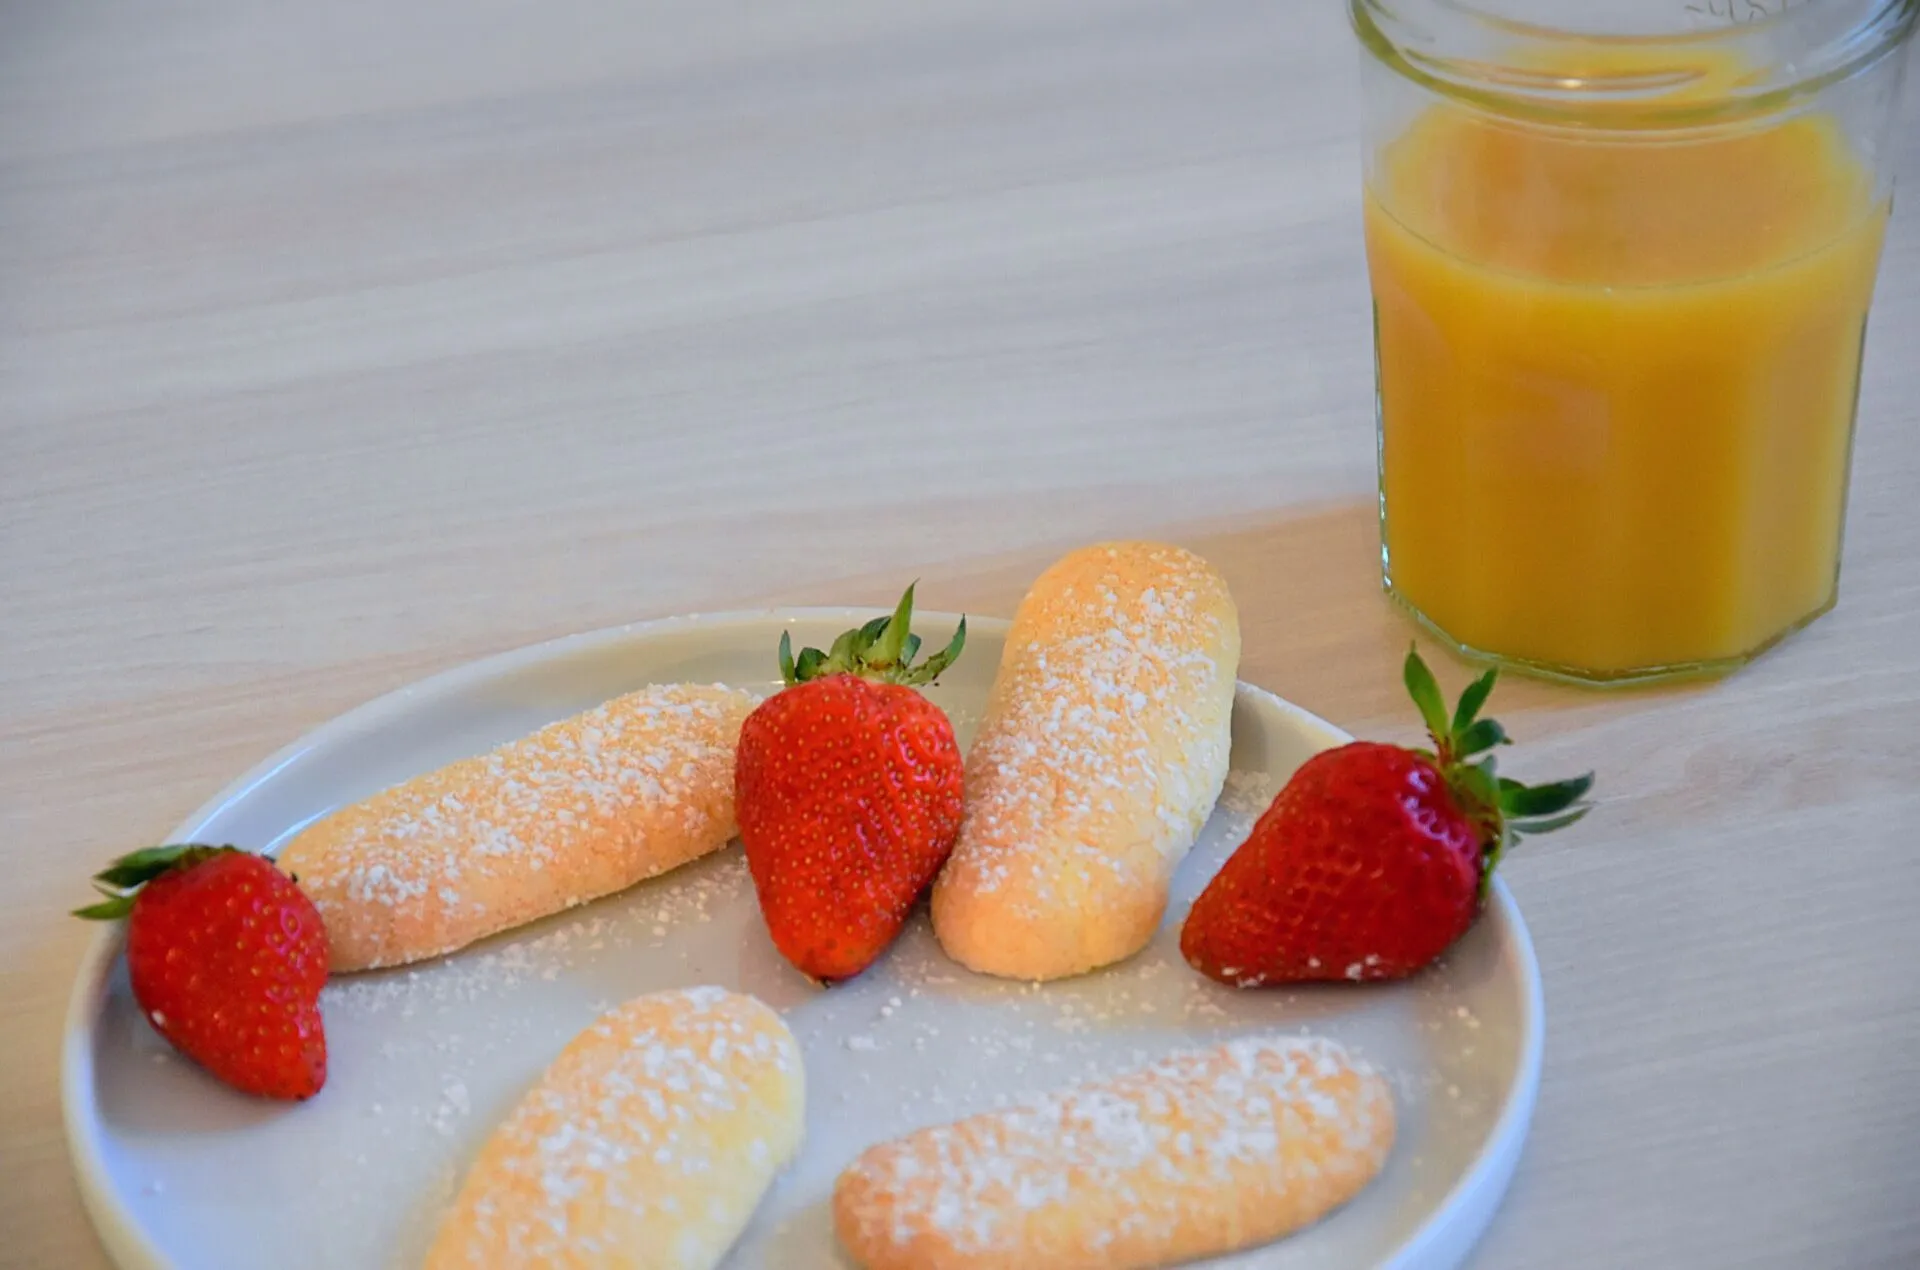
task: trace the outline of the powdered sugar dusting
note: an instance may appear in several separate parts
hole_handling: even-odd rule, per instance
[[[1328,1198],[1342,1197],[1378,1168],[1393,1138],[1394,1115],[1388,1086],[1334,1042],[1319,1038],[1251,1037],[1173,1055],[1111,1080],[1025,1099],[1007,1111],[931,1128],[864,1154],[841,1187],[845,1211],[862,1233],[862,1241],[890,1245],[909,1257],[937,1260],[936,1249],[968,1256],[1082,1261],[1097,1257],[1110,1241],[1164,1237],[1181,1225],[1204,1225],[1211,1207],[1242,1208],[1252,1186],[1279,1203],[1324,1188]],[[1086,1220],[1095,1211],[1113,1220]]]
[[[322,820],[288,844],[280,860],[298,876],[328,924],[337,967],[365,968],[416,960],[451,950],[486,934],[620,889],[717,847],[732,834],[732,766],[735,740],[753,698],[729,688],[668,684],[632,692],[467,760],[415,778]]]
[[[1191,845],[1215,803],[1227,770],[1238,636],[1224,581],[1200,558],[1174,547],[1124,543],[1074,554],[1034,585],[1015,623],[986,714],[967,759],[967,815],[941,890],[988,897],[1004,889],[1013,915],[1071,925],[1103,906],[1090,898],[1129,888],[1158,886]]]
[[[1279,785],[1268,773],[1256,770],[1236,768],[1230,770],[1223,784],[1221,794],[1216,806],[1216,816],[1222,815],[1237,820],[1244,820],[1248,827],[1271,806]]]
[[[1212,1270],[1367,1265],[1388,1261],[1479,1157],[1510,1095],[1524,1019],[1508,935],[1490,918],[1433,972],[1407,984],[1233,991],[1190,972],[1175,943],[1184,911],[1314,740],[1243,688],[1235,730],[1258,741],[1234,757],[1272,768],[1229,772],[1211,822],[1173,875],[1171,902],[1151,945],[1101,972],[1042,985],[972,975],[944,954],[921,915],[869,973],[823,992],[790,970],[768,943],[738,847],[729,847],[629,890],[408,968],[335,978],[322,997],[333,1063],[324,1095],[286,1115],[258,1116],[165,1047],[134,1009],[121,980],[110,987],[97,1056],[104,1098],[130,1108],[129,1124],[220,1126],[220,1131],[117,1136],[131,1178],[165,1178],[165,1193],[124,1196],[149,1229],[192,1230],[240,1264],[258,1264],[264,1248],[290,1267],[418,1267],[464,1173],[562,1045],[621,1000],[691,984],[722,983],[778,1007],[807,1055],[809,1095],[808,1149],[779,1177],[723,1265],[740,1270],[836,1270],[847,1263],[831,1232],[829,1196],[839,1170],[875,1144],[1080,1082],[1104,1081],[1187,1046],[1302,1032],[1334,1037],[1390,1075],[1403,1134],[1382,1177],[1337,1217],[1276,1245],[1204,1262]],[[356,748],[348,767],[389,781],[537,727],[604,683],[618,691],[651,664],[626,646],[598,672],[571,670],[556,694],[551,677],[497,680],[424,743],[421,717],[376,747]],[[258,841],[342,792],[306,764],[247,795]],[[967,741],[999,646],[990,626],[980,621],[969,657],[930,691]],[[775,633],[701,667],[763,683]],[[837,627],[795,629],[803,643],[830,640]]]
[[[710,985],[642,997],[604,1014],[569,1045],[495,1133],[458,1197],[429,1265],[560,1264],[623,1257],[636,1248],[675,1248],[677,1264],[709,1264],[727,1249],[770,1176],[798,1146],[801,1056],[791,1036],[770,1009],[753,1000]]]
[[[743,856],[734,848],[614,900],[552,918],[493,943],[411,967],[330,979],[321,1001],[329,1027],[381,1027],[402,1037],[381,1042],[380,1057],[402,1063],[435,1061],[453,1077],[453,1063],[483,1057],[524,1040],[531,1026],[527,1010],[510,1007],[526,993],[590,973],[610,957],[646,956],[668,973],[698,973],[683,936],[714,921],[716,914],[752,904],[751,881]],[[465,1029],[452,1022],[483,1007],[493,1019],[485,1029]],[[437,1118],[431,1126],[445,1133],[448,1121]]]

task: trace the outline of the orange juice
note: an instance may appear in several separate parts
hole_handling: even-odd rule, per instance
[[[1376,317],[1383,537],[1393,593],[1460,646],[1596,679],[1730,664],[1829,608],[1835,591],[1862,344],[1887,208],[1868,171],[1830,122],[1810,115],[1739,133],[1649,135],[1523,126],[1458,108],[1433,107],[1380,150],[1368,183],[1365,230]]]

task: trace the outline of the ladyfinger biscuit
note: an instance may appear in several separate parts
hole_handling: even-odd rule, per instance
[[[801,1050],[777,1013],[753,998],[705,986],[641,997],[604,1015],[569,1044],[491,1136],[468,1173],[426,1259],[427,1270],[580,1270],[619,1267],[629,1270],[705,1270],[718,1264],[740,1234],[775,1176],[799,1149],[805,1115]]]
[[[733,766],[738,734],[755,700],[745,692],[718,686],[656,685],[619,697],[478,756],[423,774],[329,815],[300,833],[278,856],[319,909],[329,934],[331,968],[337,972],[396,965],[447,953],[486,936],[630,886],[719,848],[734,835]]]
[[[1397,1121],[1388,1083],[1330,1040],[1243,1038],[1209,1050],[1185,1052],[1115,1079],[1082,1086],[1023,1105],[930,1129],[872,1148],[840,1175],[832,1202],[837,1236],[864,1270],[1119,1270],[1168,1265],[1260,1244],[1308,1225],[1355,1196],[1378,1172],[1390,1151]]]
[[[958,840],[931,896],[934,928],[948,954],[975,971],[1035,981],[1077,974],[1129,957],[1151,940],[1163,913],[1172,871],[1192,846],[1220,794],[1228,769],[1240,638],[1235,607],[1223,578],[1201,558],[1175,546],[1125,541],[1083,548],[1058,561],[1037,580],[1016,612],[985,712],[966,760],[965,813]]]

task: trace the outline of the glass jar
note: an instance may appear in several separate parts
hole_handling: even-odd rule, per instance
[[[1383,572],[1389,592],[1436,636],[1462,653],[1550,676],[1603,683],[1720,673],[1743,663],[1834,605],[1863,340],[1892,192],[1891,156],[1903,67],[1920,0],[1611,0],[1606,4],[1519,0],[1349,0],[1364,50],[1366,248],[1374,308]]]

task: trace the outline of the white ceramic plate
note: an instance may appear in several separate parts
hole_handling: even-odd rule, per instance
[[[605,1007],[643,992],[703,982],[749,991],[783,1010],[807,1053],[807,1143],[727,1262],[728,1268],[841,1269],[825,1205],[836,1173],[869,1143],[1093,1074],[1123,1069],[1181,1046],[1261,1030],[1316,1030],[1347,1041],[1395,1076],[1403,1129],[1386,1171],[1358,1200],[1308,1231],[1214,1266],[1439,1270],[1460,1264],[1492,1215],[1517,1160],[1534,1101],[1543,1039],[1538,967],[1517,908],[1497,884],[1489,913],[1440,967],[1407,984],[1241,992],[1210,983],[1180,960],[1176,934],[1187,906],[1299,761],[1348,738],[1318,718],[1243,683],[1233,715],[1233,779],[1199,846],[1179,871],[1167,922],[1147,952],[1101,973],[1043,987],[976,977],[946,960],[920,916],[881,962],[851,983],[821,991],[785,965],[766,938],[738,847],[626,892],[419,967],[335,979],[322,999],[330,1053],[330,1083],[311,1103],[282,1107],[233,1094],[172,1053],[132,1005],[116,933],[105,929],[81,968],[64,1041],[64,1102],[69,1138],[85,1199],[108,1250],[128,1270],[415,1266],[463,1168],[495,1123],[561,1046]],[[864,609],[680,618],[574,637],[463,666],[386,696],[325,725],[235,782],[171,835],[269,850],[328,809],[649,682],[687,680],[771,687],[779,630],[817,646],[875,614]],[[930,694],[951,712],[965,745],[1001,652],[1006,623],[972,620],[967,654]],[[938,648],[955,619],[921,613],[915,626]]]

